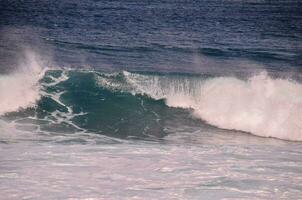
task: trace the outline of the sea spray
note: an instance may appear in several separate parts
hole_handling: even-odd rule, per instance
[[[44,76],[43,75],[46,70],[42,68],[41,63],[38,58],[34,53],[30,51],[25,51],[25,58],[20,64],[18,69],[10,74],[0,75],[0,116],[8,112],[16,111],[19,109],[26,108],[34,105],[34,104],[40,97],[40,92],[39,94],[40,87],[38,83],[39,79]]]

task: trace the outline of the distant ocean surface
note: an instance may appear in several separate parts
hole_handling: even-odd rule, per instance
[[[281,1],[251,0],[162,0],[146,1],[122,0],[104,1],[88,0],[78,1],[64,0],[60,1],[40,0],[25,1],[3,0],[0,4],[0,199],[212,199],[302,199],[302,2],[297,0]]]

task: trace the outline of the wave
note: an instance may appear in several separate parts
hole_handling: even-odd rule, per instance
[[[212,77],[199,75],[138,73],[133,73],[125,71],[120,73],[104,73],[93,71],[67,70],[47,70],[42,68],[31,54],[28,60],[18,71],[8,75],[2,75],[0,79],[0,115],[4,115],[18,124],[31,123],[41,132],[90,132],[119,137],[164,137],[167,133],[167,126],[177,124],[186,128],[189,118],[186,113],[191,112],[194,117],[209,124],[220,128],[247,132],[264,137],[271,137],[295,141],[302,141],[302,87],[300,83],[284,79],[274,79],[263,73],[254,76],[246,80],[230,77]]]

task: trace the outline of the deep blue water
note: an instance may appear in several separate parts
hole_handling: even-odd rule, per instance
[[[251,0],[245,1],[228,0],[170,1],[94,1],[90,0],[78,1],[9,1],[5,0],[0,2],[1,54],[1,61],[13,62],[10,57],[16,56],[16,46],[28,46],[45,56],[50,56],[57,65],[78,68],[89,66],[95,69],[115,71],[121,69],[126,70],[182,72],[202,73],[209,70],[213,73],[220,71],[232,73],[240,71],[252,71],[256,68],[267,69],[273,71],[301,71],[302,33],[301,23],[302,19],[302,3],[296,0],[280,1]]]

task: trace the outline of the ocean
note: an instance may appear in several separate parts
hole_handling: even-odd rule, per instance
[[[258,0],[112,0],[108,1],[86,0],[79,1],[67,0],[56,1],[44,0],[1,0],[0,5],[0,200],[25,199],[191,199],[302,199],[302,68],[302,2],[297,0],[278,1]]]

